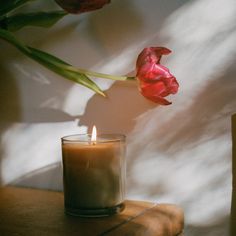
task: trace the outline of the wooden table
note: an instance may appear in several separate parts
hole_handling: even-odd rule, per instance
[[[181,235],[183,228],[183,220],[184,222],[183,212],[178,206],[171,204],[158,204],[147,202],[126,200],[126,209],[120,214],[108,217],[98,218],[81,218],[68,216],[64,214],[64,210],[63,193],[50,191],[23,188],[9,187],[2,187],[0,190],[0,236],[20,235],[24,236],[37,235],[43,236],[54,235],[58,236],[62,235],[97,236],[107,235],[112,236],[174,236]]]

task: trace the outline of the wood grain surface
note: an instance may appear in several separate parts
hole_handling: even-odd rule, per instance
[[[157,204],[149,202],[135,201],[128,200],[125,202],[126,208],[122,213],[113,216],[98,218],[84,218],[68,216],[64,214],[64,210],[63,193],[50,191],[22,188],[8,187],[0,188],[0,236],[22,235],[26,236],[37,235],[68,235],[91,236],[101,236],[103,235],[118,236],[176,236],[183,232],[184,217],[182,209],[176,205],[170,204]]]

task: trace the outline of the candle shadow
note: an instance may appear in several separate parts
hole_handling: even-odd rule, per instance
[[[63,190],[63,175],[62,166],[61,162],[57,162],[41,168],[30,172],[13,181],[8,185],[11,185],[21,187],[28,187],[42,189],[61,191]]]

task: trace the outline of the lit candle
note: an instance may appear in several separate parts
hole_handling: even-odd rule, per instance
[[[75,135],[67,136],[62,138],[63,168],[64,191],[65,203],[65,212],[72,215],[87,216],[100,216],[113,214],[121,211],[124,207],[123,200],[124,202],[125,174],[125,138],[123,135],[111,134],[96,136],[96,128],[94,128],[92,135]]]

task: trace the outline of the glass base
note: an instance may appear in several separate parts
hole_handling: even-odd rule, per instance
[[[104,217],[112,215],[117,214],[123,211],[125,207],[125,204],[123,203],[120,204],[113,207],[106,208],[102,208],[89,209],[81,208],[71,208],[65,207],[65,213],[72,216],[85,217]]]

